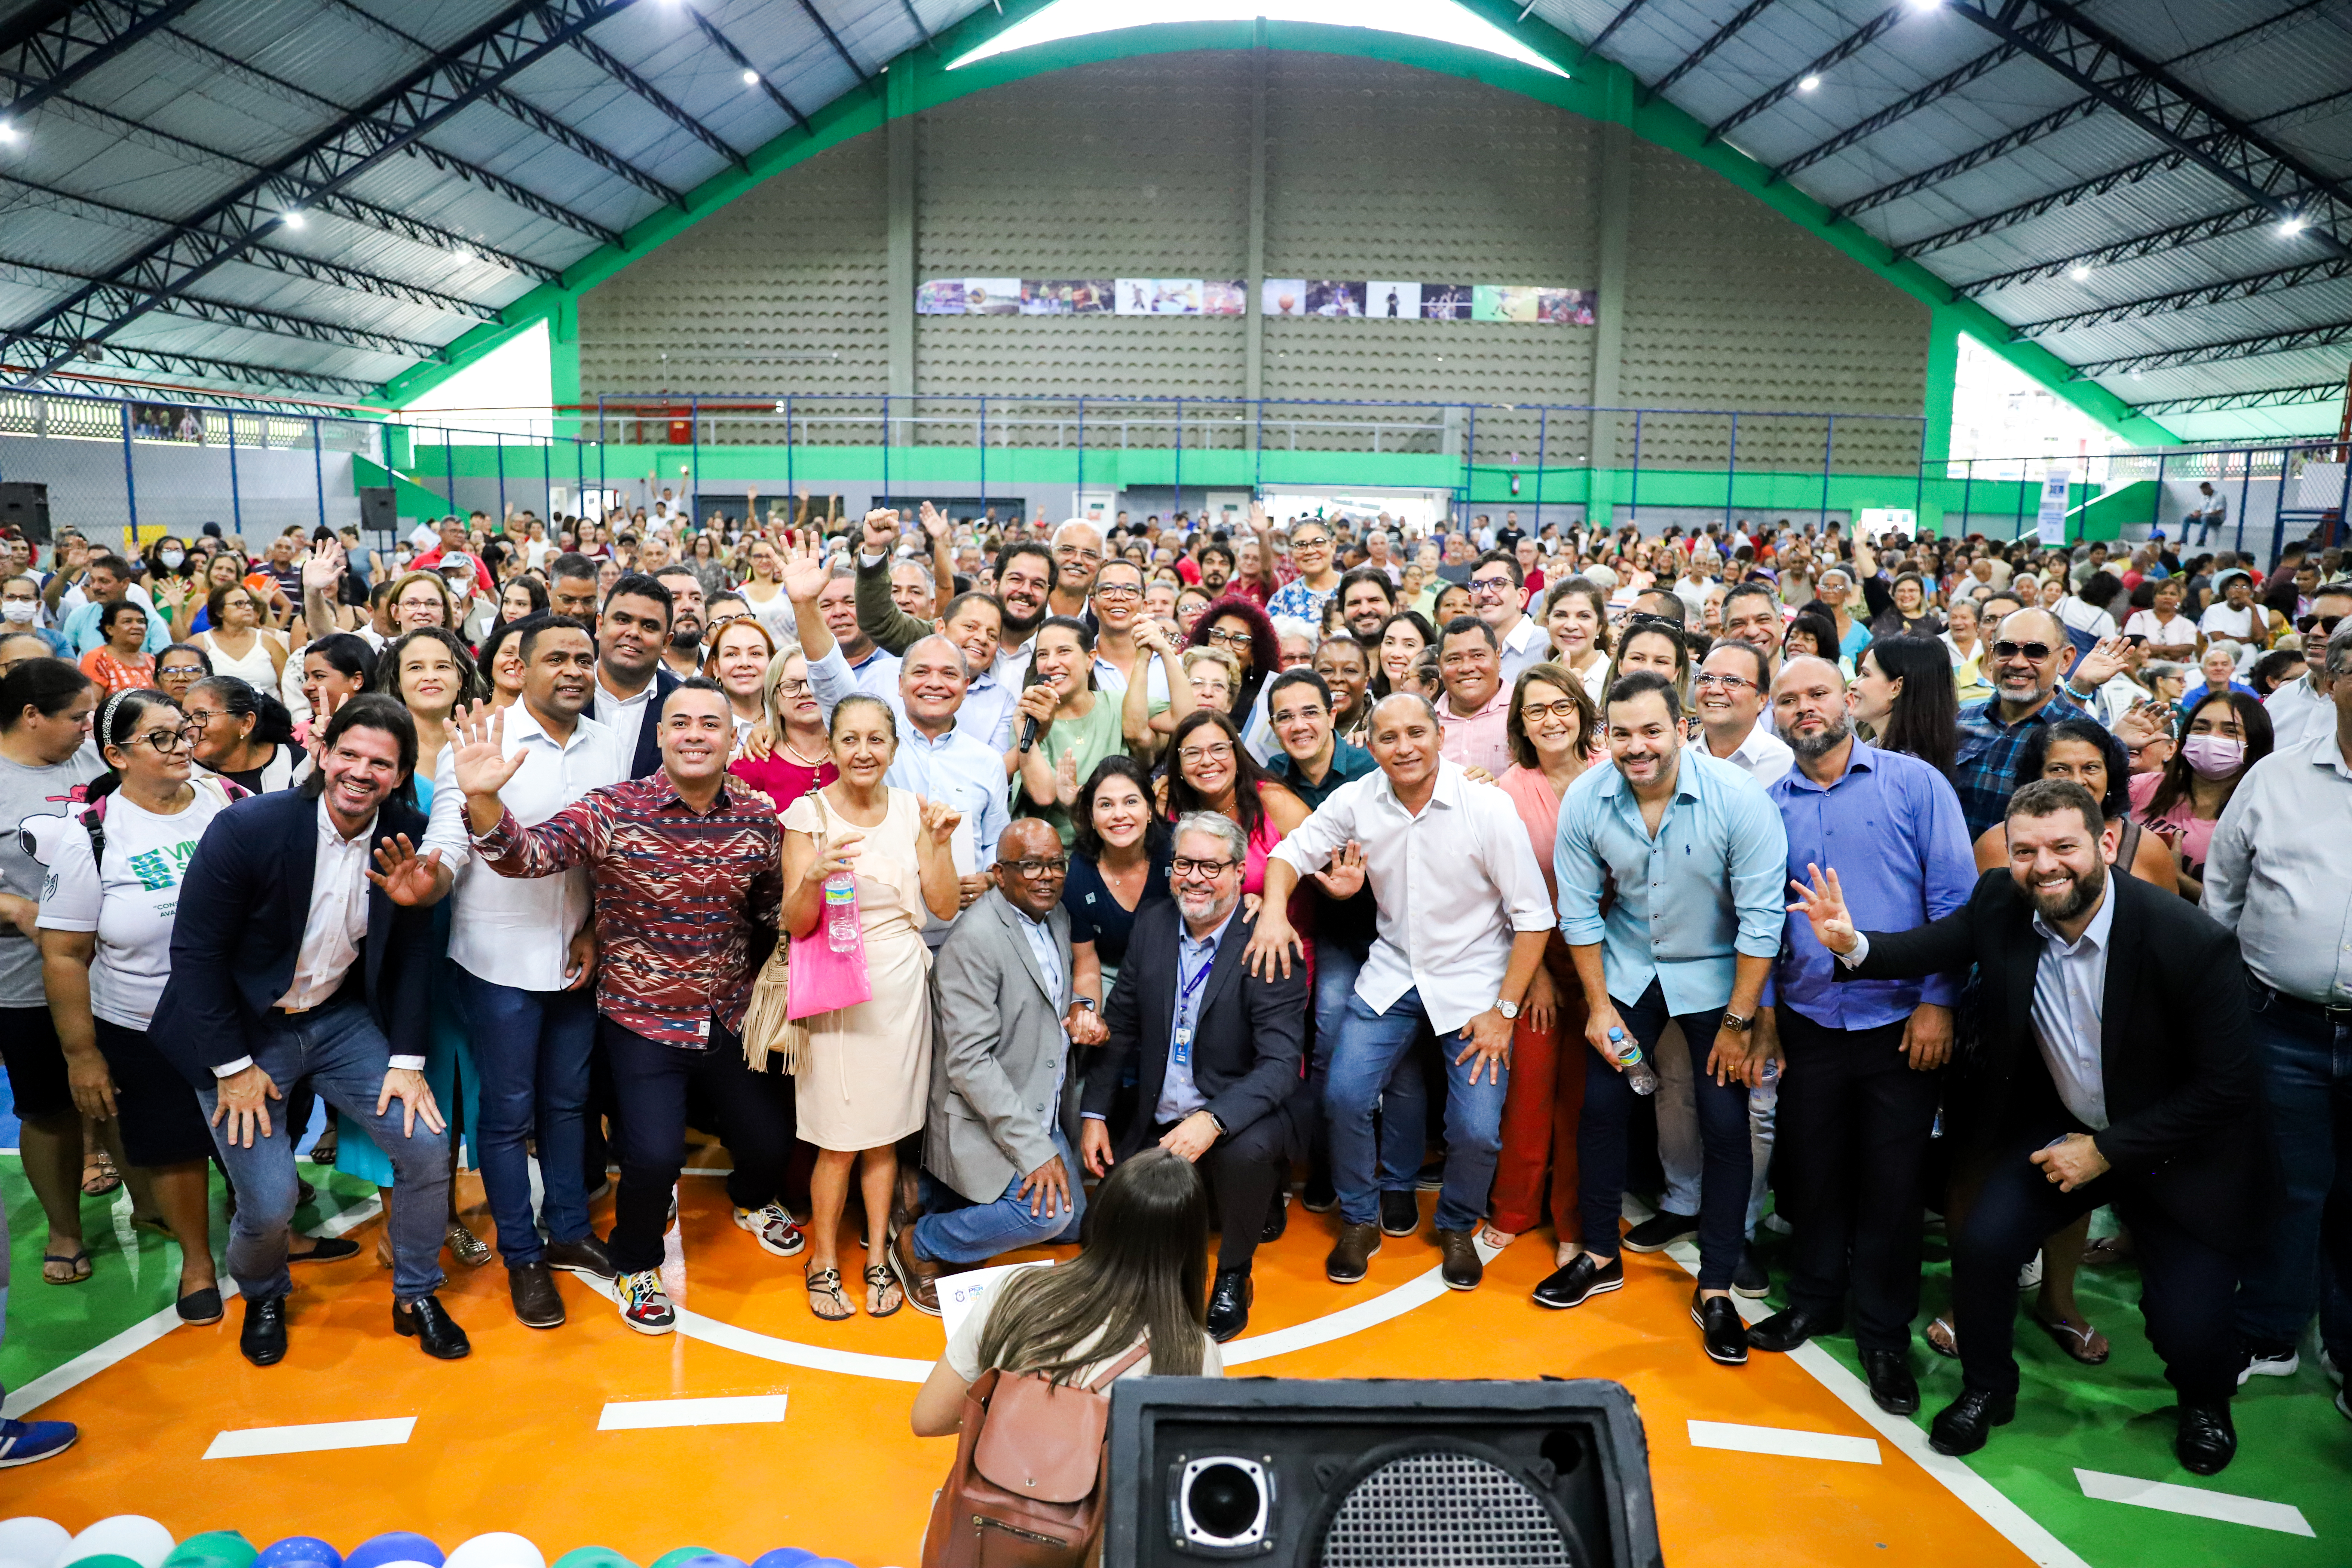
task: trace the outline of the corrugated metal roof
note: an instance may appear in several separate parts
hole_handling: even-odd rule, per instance
[[[687,192],[791,127],[791,117],[697,23],[717,29],[801,114],[813,114],[986,0],[642,0],[598,20],[578,46],[557,48],[351,184],[347,212],[309,212],[303,229],[268,235],[266,250],[332,265],[320,278],[253,256],[214,269],[192,295],[422,343],[446,343],[479,318],[402,293],[402,285],[481,305],[504,304],[659,208],[662,189]],[[293,156],[508,9],[498,0],[211,0],[88,71],[0,154],[0,321],[35,325],[86,279],[111,276],[260,170]],[[1873,197],[2084,100],[2082,88],[1972,18],[1990,0],[1895,0],[1906,11],[1868,43],[1726,132],[1728,143],[1772,168],[1845,141],[1785,177],[1832,207],[1864,202],[1851,220],[1892,246],[1909,246],[2166,153],[2166,144],[2113,107],[2064,115],[2063,127],[1873,205]],[[2068,11],[2314,169],[2352,214],[2352,5],[2331,0],[2091,0]],[[1742,112],[1884,16],[1891,0],[1770,0],[1732,30],[1749,0],[1537,0],[1532,14],[1618,64],[1708,126]],[[2140,178],[1916,257],[1955,286],[1970,284],[2247,205],[2248,197],[2194,160],[2177,160]],[[2022,326],[2271,272],[2352,246],[2352,218],[2289,239],[2269,223],[2163,247],[2076,278],[2063,270],[1977,295],[2000,320]],[[2326,279],[2035,336],[2078,365],[2352,321],[2352,279]],[[164,310],[123,331],[121,343],[346,378],[381,378],[399,367],[382,347],[329,342]],[[2341,374],[2345,350],[2305,347],[2101,378],[2129,400],[2291,384]],[[1856,137],[1852,127],[1973,61],[1987,65],[1964,86]],[[0,3],[0,37],[33,7]],[[2063,11],[2027,0],[2026,23]],[[703,128],[698,136],[647,92]]]

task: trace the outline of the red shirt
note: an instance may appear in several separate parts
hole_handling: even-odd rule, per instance
[[[411,570],[436,570],[438,563],[446,552],[446,547],[436,543],[431,550],[415,558],[411,563]],[[484,596],[496,594],[496,586],[487,567],[478,554],[472,556],[475,567],[478,589]]]
[[[540,826],[525,828],[508,812],[490,833],[475,838],[476,847],[500,875],[538,877],[582,865],[589,867],[595,889],[598,1012],[642,1037],[687,1048],[707,1049],[709,1018],[740,1032],[752,984],[748,944],[753,922],[772,923],[780,908],[782,830],[768,799],[743,785],[723,786],[710,811],[697,816],[681,798],[664,771],[650,775],[592,790]]]

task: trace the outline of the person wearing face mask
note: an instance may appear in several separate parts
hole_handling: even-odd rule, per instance
[[[40,625],[43,611],[38,583],[29,576],[12,576],[0,584],[0,634],[34,636],[43,641],[53,655],[64,655],[69,647],[60,635]]]
[[[2133,813],[2140,822],[2171,846],[2180,862],[2179,891],[2193,902],[2201,897],[2205,865],[2216,826],[2250,767],[2273,752],[2273,731],[2266,708],[2250,694],[2232,689],[2210,693],[2189,706],[2175,754],[2160,773],[2132,774],[2129,786]]]

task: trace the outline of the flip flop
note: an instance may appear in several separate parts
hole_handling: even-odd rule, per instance
[[[53,1285],[65,1285],[83,1282],[91,1278],[93,1268],[88,1249],[79,1249],[73,1255],[44,1255],[42,1260],[42,1275],[45,1282]],[[50,1268],[52,1264],[65,1266],[68,1272],[64,1278],[51,1275]]]
[[[867,1291],[866,1311],[870,1317],[879,1318],[894,1315],[904,1304],[903,1294],[888,1265],[867,1266],[863,1271]],[[877,1301],[887,1305],[876,1306]]]
[[[2132,1261],[2137,1256],[2126,1233],[2119,1233],[2113,1236],[2098,1237],[2087,1242],[2081,1260],[2089,1267],[2113,1267]]]
[[[806,1288],[812,1312],[816,1317],[828,1321],[845,1321],[856,1315],[856,1309],[841,1289],[842,1278],[838,1268],[805,1272]],[[829,1311],[828,1307],[839,1308]]]
[[[2037,1312],[2030,1315],[2072,1359],[2087,1365],[2101,1365],[2109,1359],[2111,1348],[2105,1337],[2086,1322],[2079,1327],[2063,1320],[2045,1318]]]
[[[1939,1355],[1950,1359],[1957,1359],[1958,1354],[1955,1327],[1948,1316],[1938,1316],[1934,1319],[1923,1336],[1931,1350]]]
[[[101,1149],[86,1163],[80,1190],[85,1196],[102,1196],[119,1190],[122,1184],[122,1179],[107,1151]]]

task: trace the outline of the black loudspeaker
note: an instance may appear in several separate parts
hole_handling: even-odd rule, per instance
[[[1308,1568],[1662,1568],[1643,1430],[1631,1394],[1616,1382],[1219,1379],[1151,1377],[1118,1381],[1112,1389],[1104,1568],[1198,1568],[1217,1562]]]
[[[393,487],[357,486],[362,530],[367,533],[396,533],[398,530],[395,490]]]
[[[47,544],[51,538],[47,487],[44,483],[8,482],[0,484],[0,525],[12,525],[28,541],[36,544]]]

